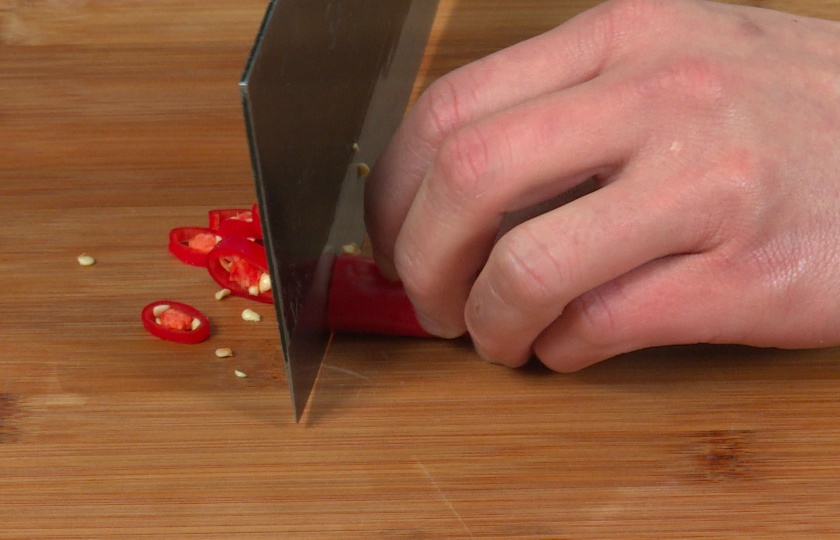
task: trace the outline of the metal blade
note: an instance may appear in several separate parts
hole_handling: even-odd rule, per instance
[[[437,0],[275,0],[270,3],[240,84],[258,201],[273,286],[274,301],[281,337],[283,358],[296,421],[300,419],[308,401],[330,338],[325,328],[326,302],[334,254],[345,244],[361,242],[364,236],[363,207],[364,183],[356,171],[359,163],[372,164],[399,124],[415,80],[438,4]]]

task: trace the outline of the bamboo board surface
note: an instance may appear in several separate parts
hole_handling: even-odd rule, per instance
[[[202,223],[209,208],[249,205],[255,199],[236,85],[265,7],[264,0],[0,1],[0,202],[5,220],[0,232],[0,344],[0,538],[652,538],[840,538],[840,351],[765,351],[736,347],[675,347],[633,353],[573,375],[557,375],[535,366],[513,371],[480,362],[466,343],[343,336],[333,341],[303,423],[294,424],[282,366],[275,360],[279,341],[272,309],[257,306],[265,321],[251,325],[239,320],[244,300],[213,301],[216,288],[203,272],[177,263],[164,249],[169,228]],[[595,1],[443,1],[417,90],[449,69],[558,24]],[[146,303],[167,296],[202,308],[216,324],[211,341],[189,348],[154,340],[140,326],[139,309]],[[751,3],[825,17],[840,17],[840,0]],[[96,255],[97,265],[83,269],[75,261],[81,251]],[[215,347],[232,347],[235,358],[216,359]]]

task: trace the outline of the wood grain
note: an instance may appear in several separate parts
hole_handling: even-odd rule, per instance
[[[214,301],[215,287],[203,272],[180,265],[165,250],[166,233],[172,226],[202,223],[209,208],[250,204],[254,198],[236,85],[265,6],[265,1],[86,0],[7,0],[0,3],[0,196],[5,221],[0,230],[0,273],[5,284],[0,305],[0,539],[165,538],[829,538],[840,537],[840,351],[763,351],[738,347],[672,347],[626,355],[574,375],[555,375],[537,366],[513,371],[482,363],[464,342],[342,337],[334,339],[304,421],[295,425],[277,352],[276,320],[268,308],[263,323],[246,325],[239,317],[244,300]],[[557,25],[597,1],[443,1],[417,91],[449,69]],[[201,307],[214,321],[214,337],[205,344],[187,347],[160,342],[143,333],[138,314],[145,303],[166,296]],[[776,1],[750,3],[825,18],[840,16],[840,1]],[[92,253],[99,262],[88,269],[75,264],[79,252]],[[214,348],[232,347],[233,359],[215,359]]]

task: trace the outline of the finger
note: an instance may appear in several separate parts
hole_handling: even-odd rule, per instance
[[[600,8],[578,16],[557,29],[518,44],[458,69],[436,81],[419,99],[375,164],[366,184],[365,216],[375,255],[385,273],[393,276],[393,251],[397,236],[417,191],[443,139],[460,128],[488,115],[511,107],[538,96],[576,85],[595,77],[607,60],[609,49],[609,28]]]
[[[613,83],[600,78],[585,84],[523,104],[461,129],[445,141],[418,192],[398,238],[395,253],[395,265],[408,293],[430,332],[445,336],[460,335],[464,330],[464,307],[471,284],[489,254],[503,215],[555,197],[593,174],[607,174],[627,161],[642,143],[645,130],[638,125],[637,103],[626,97],[628,90],[619,86],[627,83]]]
[[[547,328],[534,343],[534,353],[545,365],[558,372],[572,372],[623,353],[656,346],[698,343],[732,343],[742,331],[743,323],[755,319],[756,313],[739,313],[739,308],[725,302],[738,292],[728,290],[722,282],[713,277],[716,273],[702,253],[663,258],[652,262],[582,295],[569,304],[563,315]]]
[[[639,179],[621,178],[598,191],[516,227],[500,240],[472,288],[465,311],[466,324],[477,350],[488,360],[512,366],[523,365],[532,356],[532,345],[548,326],[560,317],[574,299],[651,261],[671,254],[695,250],[702,245],[702,228],[683,211],[684,199],[672,191],[642,185]]]

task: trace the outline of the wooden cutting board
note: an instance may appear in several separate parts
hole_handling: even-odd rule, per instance
[[[736,347],[674,347],[633,353],[573,375],[556,375],[536,366],[514,371],[482,363],[464,342],[340,336],[334,340],[303,423],[294,424],[282,367],[277,363],[278,334],[271,309],[257,306],[264,322],[246,324],[238,315],[248,304],[240,299],[213,300],[216,288],[205,272],[179,264],[164,249],[169,228],[204,223],[208,208],[251,205],[254,196],[236,85],[265,7],[265,0],[0,1],[0,202],[5,220],[0,230],[0,344],[0,538],[431,538],[840,538],[840,351],[765,351]],[[526,0],[443,1],[418,90],[454,67],[558,24],[596,1]],[[172,345],[149,337],[139,324],[140,307],[160,297],[185,301],[203,309],[216,325],[211,341],[197,346]],[[825,18],[840,16],[840,0],[750,2]],[[95,255],[98,264],[84,269],[75,262],[81,251]],[[216,359],[216,347],[232,347],[234,358]]]

